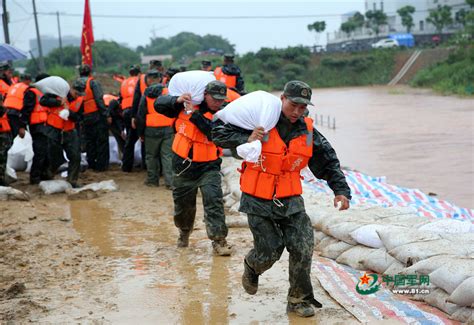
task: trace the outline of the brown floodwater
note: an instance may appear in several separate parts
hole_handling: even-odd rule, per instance
[[[436,193],[440,199],[446,200],[461,207],[474,208],[474,99],[438,95],[428,90],[412,89],[408,87],[370,87],[327,89],[314,89],[312,101],[316,109],[310,114],[318,114],[319,129],[333,145],[343,165],[373,176],[387,176],[387,183],[412,188],[418,188],[427,193]],[[336,129],[327,128],[327,115],[331,116],[331,126],[335,117]],[[323,127],[319,124],[323,114]]]

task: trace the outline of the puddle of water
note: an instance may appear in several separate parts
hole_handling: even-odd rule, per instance
[[[303,320],[295,316],[288,317],[285,312],[288,283],[287,255],[261,278],[261,288],[256,296],[248,296],[241,287],[242,261],[249,247],[241,243],[240,238],[252,238],[248,229],[232,229],[230,241],[235,244],[236,252],[232,257],[213,257],[210,243],[205,234],[204,226],[194,231],[191,237],[191,246],[186,249],[177,249],[175,245],[177,232],[171,218],[165,218],[156,225],[149,225],[136,219],[122,218],[113,215],[110,210],[102,208],[98,203],[92,201],[71,201],[70,211],[75,229],[87,243],[99,249],[100,253],[113,258],[112,265],[115,271],[112,285],[118,288],[118,293],[114,302],[118,310],[105,315],[105,319],[115,324],[155,324],[159,323],[174,324],[277,324],[303,324],[314,323],[315,319]]]

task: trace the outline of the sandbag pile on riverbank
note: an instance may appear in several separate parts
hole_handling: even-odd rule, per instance
[[[315,248],[321,255],[360,270],[369,270],[392,277],[396,275],[429,275],[430,283],[425,287],[411,286],[420,289],[430,289],[430,294],[419,294],[411,297],[416,300],[421,300],[444,311],[454,319],[465,322],[473,320],[474,294],[474,227],[471,222],[446,219],[432,220],[418,216],[411,208],[388,208],[361,204],[353,206],[349,210],[341,212],[334,208],[331,196],[313,191],[307,186],[303,195],[307,212],[315,229]],[[240,197],[239,174],[236,170],[241,162],[225,158],[222,171],[224,175],[223,186],[225,204],[229,211],[238,213]],[[407,285],[396,288],[412,288]]]

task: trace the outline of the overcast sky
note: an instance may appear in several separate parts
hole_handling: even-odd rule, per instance
[[[326,21],[326,33],[339,29],[342,14],[355,10],[364,11],[364,0],[337,0],[329,1],[317,0],[305,2],[261,1],[212,1],[202,2],[194,1],[180,2],[176,1],[90,0],[95,40],[103,39],[126,43],[133,48],[139,45],[147,45],[151,36],[169,37],[183,31],[189,31],[200,35],[211,34],[219,35],[227,39],[236,46],[236,52],[240,54],[252,51],[256,51],[262,47],[283,47],[301,45],[312,45],[316,42],[315,33],[307,31],[307,25],[320,20]],[[10,39],[12,44],[24,50],[29,50],[29,40],[36,38],[31,0],[7,0],[7,9],[10,14]],[[61,25],[62,35],[75,35],[80,36],[84,6],[84,0],[35,0],[38,13],[50,13],[58,11],[65,14],[61,16]],[[56,16],[39,14],[39,26],[41,35],[58,36]],[[183,18],[157,18],[156,16],[228,17],[245,16],[307,16],[300,17],[269,19],[263,18],[241,19],[232,18],[222,19],[201,18],[197,19]],[[107,18],[93,15],[139,16],[144,18]],[[318,43],[325,43],[327,33],[323,34]],[[3,26],[0,38],[4,41]],[[76,14],[79,16],[66,16],[66,14]]]

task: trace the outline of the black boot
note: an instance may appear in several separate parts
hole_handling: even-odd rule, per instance
[[[179,237],[177,243],[177,247],[181,248],[190,246],[189,245],[189,239],[191,232],[189,231],[185,231],[179,230]]]
[[[256,294],[256,293],[258,289],[258,280],[259,276],[247,263],[244,258],[244,272],[242,276],[242,285],[244,289],[248,294],[252,295]]]

